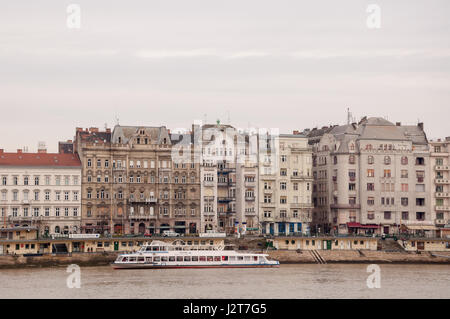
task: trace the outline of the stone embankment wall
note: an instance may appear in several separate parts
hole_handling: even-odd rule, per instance
[[[423,252],[419,254],[408,252],[395,252],[373,251],[338,251],[326,250],[324,251],[317,251],[326,263],[372,263],[419,264],[450,264],[450,253],[448,252],[439,252],[438,255],[444,256],[448,256],[449,258],[432,256],[431,252]],[[279,260],[281,264],[313,263],[317,263],[313,255],[310,251],[300,251],[300,253],[295,251],[277,250],[269,250],[268,253],[271,258]]]
[[[71,255],[66,254],[62,255],[54,255],[50,254],[41,256],[36,256],[30,257],[6,255],[0,256],[0,269],[11,268],[38,267],[47,267],[63,265],[76,264],[80,266],[99,266],[108,265],[117,258],[118,253],[75,253]]]

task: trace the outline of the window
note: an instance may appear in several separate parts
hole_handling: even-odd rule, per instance
[[[349,191],[355,191],[356,189],[356,184],[354,183],[349,183]]]
[[[280,182],[280,189],[282,190],[286,190],[286,182]]]
[[[384,219],[386,220],[390,220],[391,218],[391,212],[389,211],[385,211],[384,214]]]
[[[416,184],[416,192],[425,192],[425,185],[423,184]]]
[[[390,178],[391,176],[391,170],[389,169],[385,169],[384,172],[384,177],[386,178]]]
[[[34,200],[37,201],[39,200],[39,191],[35,191],[34,194]]]
[[[92,160],[91,159],[87,159],[87,167],[92,167]]]
[[[401,158],[401,164],[403,165],[407,165],[408,163],[408,157],[404,156]]]
[[[25,176],[24,179],[24,185],[28,185],[29,184],[29,180],[28,176]],[[6,181],[6,177],[5,180]],[[5,183],[6,186],[6,182]]]
[[[416,212],[416,220],[422,221],[425,220],[425,212]]]
[[[2,185],[7,185],[7,178],[8,177],[4,176],[2,178]],[[27,185],[26,183],[25,185]]]
[[[372,156],[368,156],[368,164],[372,165],[373,163],[374,165],[374,157]]]
[[[45,191],[45,199],[46,201],[50,200],[50,191]]]
[[[34,185],[35,183],[35,185],[39,185],[39,177],[36,176],[35,179]]]
[[[374,191],[375,189],[374,183],[367,183],[367,190],[370,191]]]
[[[375,204],[375,200],[374,197],[368,197],[367,203],[369,206],[373,206]]]
[[[374,169],[368,169],[367,172],[367,177],[374,177]]]
[[[391,160],[390,156],[385,156],[384,160],[384,164],[386,165],[390,165],[391,164]]]
[[[415,164],[418,165],[425,165],[425,159],[422,157],[417,157],[416,160]]]
[[[349,164],[355,164],[355,156],[354,155],[350,155],[349,158]]]
[[[409,218],[409,212],[402,212],[402,220],[408,220]]]
[[[409,185],[404,183],[402,183],[401,186],[401,191],[404,192],[408,192],[409,190]]]
[[[403,197],[402,196],[401,201],[402,206],[408,206],[409,202],[409,199],[404,197]]]

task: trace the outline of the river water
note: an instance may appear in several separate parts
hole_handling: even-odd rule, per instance
[[[267,269],[204,269],[114,270],[109,267],[80,267],[80,288],[68,288],[67,279],[70,274],[65,267],[0,270],[0,298],[165,298],[347,298],[450,298],[450,265],[380,265],[380,288],[368,288],[367,279],[370,274],[367,270],[367,264],[332,264],[327,265],[283,265],[279,268]]]

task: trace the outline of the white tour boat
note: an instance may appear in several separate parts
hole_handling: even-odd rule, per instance
[[[187,245],[181,240],[177,240],[172,243],[168,243],[154,240],[149,244],[144,244],[139,251],[134,253],[122,254],[111,264],[113,268],[120,269],[151,268],[155,269],[158,268],[242,268],[279,267],[279,262],[267,259],[268,254],[249,253],[243,253],[232,250],[224,250],[225,246],[203,245]]]

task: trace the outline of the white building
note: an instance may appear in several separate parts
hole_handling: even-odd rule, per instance
[[[46,149],[42,149],[37,153],[24,153],[20,150],[15,153],[8,153],[0,148],[0,227],[23,226],[35,226],[39,228],[40,235],[44,235],[78,233],[80,229],[81,217],[81,165],[78,155],[69,153],[46,153]]]
[[[308,139],[302,134],[281,134],[274,138],[268,138],[260,144],[267,144],[266,151],[260,148],[259,197],[259,218],[263,234],[284,235],[299,233],[306,234],[310,233],[310,225],[312,221],[312,187],[313,183],[312,170],[312,150],[308,145]]]

